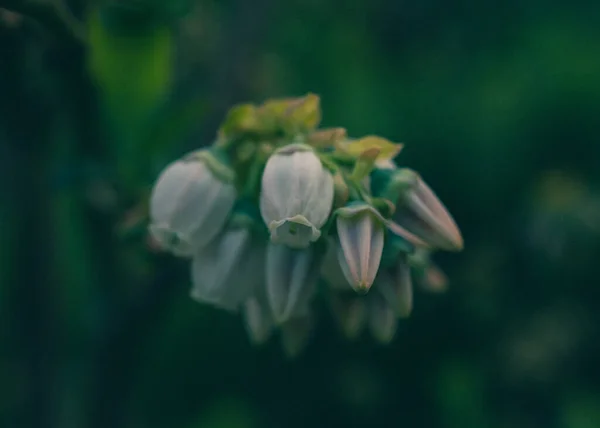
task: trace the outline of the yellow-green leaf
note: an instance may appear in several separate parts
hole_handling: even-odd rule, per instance
[[[403,145],[398,143],[394,143],[384,138],[376,136],[367,136],[360,139],[337,145],[337,149],[347,154],[357,158],[361,156],[364,153],[373,149],[377,149],[379,152],[375,160],[390,160],[394,158],[399,154],[403,147]]]
[[[220,134],[225,137],[241,134],[248,132],[255,132],[260,130],[260,125],[256,107],[250,104],[241,104],[230,109],[220,129]]]
[[[308,137],[308,143],[314,146],[319,147],[326,147],[333,144],[337,141],[341,141],[347,138],[347,134],[346,129],[342,128],[329,128],[312,132]]]

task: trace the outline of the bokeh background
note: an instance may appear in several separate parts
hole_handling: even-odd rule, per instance
[[[134,0],[108,1],[0,0],[0,426],[8,428],[220,428],[371,427],[598,428],[600,419],[600,2],[589,1],[354,0],[350,1],[284,0]],[[140,219],[149,188],[162,166],[190,150],[210,143],[225,112],[235,103],[309,93],[321,95],[325,126],[345,126],[353,137],[374,133],[407,144],[398,161],[421,172],[456,218],[467,244],[460,254],[441,254],[435,259],[450,279],[446,293],[416,293],[413,317],[401,323],[394,343],[381,347],[367,337],[351,343],[343,338],[325,310],[307,350],[295,360],[286,359],[276,340],[260,348],[250,346],[240,317],[191,301],[187,265],[149,247]]]

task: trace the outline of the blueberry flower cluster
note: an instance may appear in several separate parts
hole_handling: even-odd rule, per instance
[[[384,343],[393,340],[398,318],[408,317],[412,309],[413,289],[411,277],[433,283],[443,275],[429,260],[430,253],[437,250],[462,250],[463,242],[454,220],[430,188],[414,170],[397,167],[394,160],[403,146],[375,136],[351,140],[343,128],[317,129],[321,115],[319,97],[310,93],[303,98],[271,100],[259,106],[247,104],[236,106],[228,114],[211,146],[189,154],[167,166],[155,182],[150,201],[150,235],[159,246],[177,256],[191,258],[192,298],[203,303],[242,313],[252,342],[263,343],[277,330],[287,354],[295,355],[305,346],[315,322],[316,300],[328,301],[343,332],[349,337],[356,337],[366,326],[376,340]]]

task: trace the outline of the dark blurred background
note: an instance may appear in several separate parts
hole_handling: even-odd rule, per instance
[[[208,428],[383,427],[598,428],[600,417],[600,2],[584,1],[355,0],[351,1],[277,0],[138,0],[108,1],[0,0],[0,426],[64,428]],[[407,144],[398,162],[420,171],[454,215],[465,236],[463,253],[435,256],[450,280],[447,293],[416,293],[413,317],[401,323],[394,343],[380,347],[367,337],[351,343],[343,338],[325,310],[307,350],[295,360],[286,359],[276,340],[260,348],[249,345],[241,318],[191,301],[187,265],[148,247],[141,219],[149,188],[162,166],[188,151],[211,142],[225,113],[234,103],[310,93],[321,95],[325,126],[345,126],[353,137],[374,133]]]

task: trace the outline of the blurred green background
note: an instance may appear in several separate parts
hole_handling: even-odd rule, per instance
[[[421,0],[318,1],[314,0],[137,0],[107,1],[0,0],[0,427],[131,428],[389,427],[600,428],[600,2]],[[374,133],[407,144],[398,161],[419,171],[454,215],[463,232],[466,248],[462,253],[436,256],[451,282],[447,293],[417,293],[412,318],[402,322],[393,344],[383,347],[368,338],[346,342],[324,309],[307,351],[295,360],[286,359],[276,340],[258,349],[249,344],[241,318],[191,301],[187,264],[147,247],[141,216],[149,187],[165,164],[192,149],[211,143],[224,112],[235,103],[310,93],[321,95],[325,126],[345,126],[353,137]]]

